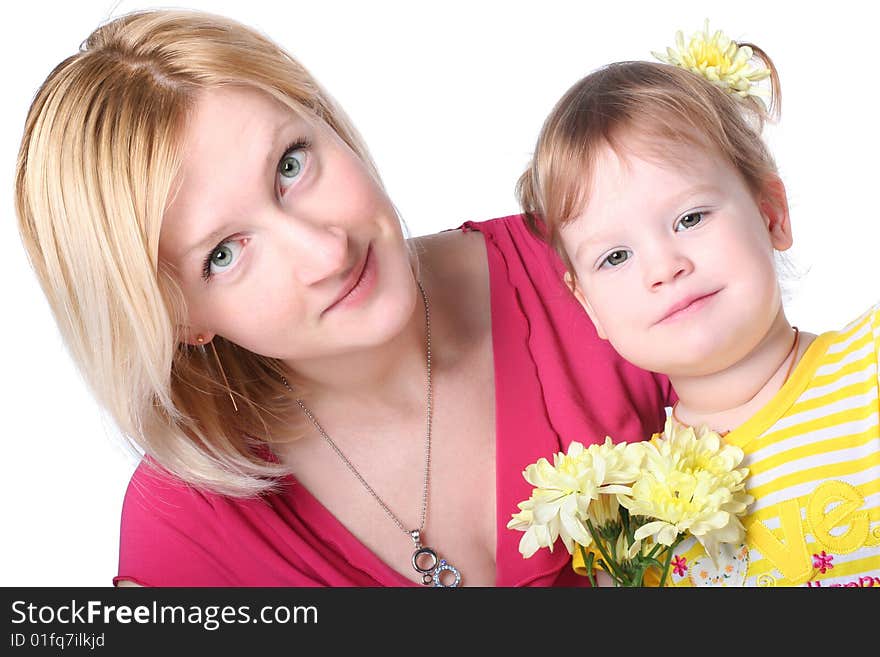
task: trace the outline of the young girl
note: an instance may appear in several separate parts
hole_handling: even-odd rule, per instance
[[[567,264],[566,282],[603,337],[634,365],[668,375],[678,396],[669,422],[708,426],[744,451],[749,472],[748,491],[755,499],[744,518],[747,546],[728,545],[719,563],[711,560],[692,539],[679,545],[672,579],[678,585],[739,585],[880,586],[880,381],[878,377],[880,306],[875,306],[841,330],[816,336],[791,326],[784,313],[773,254],[790,248],[792,239],[785,189],[759,133],[770,112],[754,93],[755,82],[771,78],[771,110],[779,99],[778,77],[770,59],[755,46],[739,45],[707,31],[663,58],[667,63],[626,62],[609,65],[583,78],[566,93],[546,120],[531,165],[518,182],[519,197],[536,230],[555,246]],[[752,69],[755,57],[767,68]]]

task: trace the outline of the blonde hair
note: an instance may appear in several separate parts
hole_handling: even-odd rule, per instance
[[[201,89],[233,84],[259,90],[281,102],[306,119],[325,123],[347,143],[379,182],[374,165],[354,128],[336,104],[301,65],[271,40],[252,29],[224,17],[193,11],[143,11],[122,16],[94,30],[77,53],[58,64],[39,89],[27,117],[16,168],[16,209],[23,242],[71,355],[99,403],[109,412],[124,436],[158,464],[187,482],[228,495],[247,496],[271,490],[285,470],[264,451],[293,405],[282,378],[291,376],[280,361],[260,356],[218,337],[213,339],[229,383],[227,388],[212,354],[181,342],[187,309],[172,273],[158,261],[160,226],[181,165],[181,146],[188,116]],[[230,395],[235,397],[239,411],[233,411]]]
[[[516,192],[529,229],[552,245],[562,258],[572,278],[574,270],[560,242],[560,229],[577,215],[586,204],[595,157],[600,148],[607,144],[620,153],[625,136],[637,135],[640,145],[652,149],[654,155],[669,159],[663,149],[676,144],[689,144],[719,154],[734,166],[754,195],[764,191],[769,179],[776,176],[776,165],[761,136],[765,120],[778,117],[780,97],[778,74],[770,58],[754,44],[738,44],[750,46],[771,71],[771,91],[769,107],[753,97],[739,98],[716,86],[701,76],[673,65],[640,61],[614,63],[593,72],[573,85],[558,102],[543,124],[531,162],[517,183]]]

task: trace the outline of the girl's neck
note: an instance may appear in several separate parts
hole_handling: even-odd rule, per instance
[[[791,326],[781,312],[763,340],[745,357],[724,370],[703,376],[670,376],[670,380],[680,400],[673,409],[677,421],[694,426],[705,425],[718,432],[725,433],[741,425],[771,400],[782,387],[791,374],[797,362],[814,336],[801,334]]]

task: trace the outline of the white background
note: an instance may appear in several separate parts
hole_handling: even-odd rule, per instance
[[[517,211],[513,185],[526,163],[542,121],[560,95],[581,76],[600,65],[620,59],[650,59],[650,52],[672,44],[677,28],[690,35],[708,17],[733,38],[758,43],[776,60],[783,86],[783,119],[767,133],[789,193],[795,239],[792,257],[800,272],[786,304],[790,320],[804,330],[819,332],[844,325],[880,297],[874,270],[878,229],[876,157],[878,153],[875,27],[861,10],[871,4],[843,0],[820,4],[668,2],[488,2],[447,0],[432,6],[405,2],[271,2],[214,0],[183,5],[224,14],[264,31],[301,60],[346,109],[370,146],[391,195],[414,236]],[[63,348],[47,306],[26,261],[15,226],[12,189],[14,163],[26,111],[37,88],[56,64],[73,52],[93,28],[108,18],[150,5],[93,1],[31,2],[3,9],[3,98],[0,108],[0,232],[5,248],[0,261],[3,307],[0,330],[3,353],[0,403],[3,419],[0,459],[0,586],[109,585],[117,566],[119,513],[125,487],[136,462],[88,395]]]

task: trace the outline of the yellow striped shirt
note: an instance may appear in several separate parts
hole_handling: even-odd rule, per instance
[[[679,586],[880,586],[880,376],[877,369],[880,340],[880,303],[839,332],[824,333],[814,341],[777,395],[751,419],[727,435],[725,440],[743,449],[748,470],[747,491],[756,498],[742,521],[747,531],[745,545],[728,547],[720,562],[715,565],[691,538],[676,549],[678,567],[670,575],[672,583]]]

